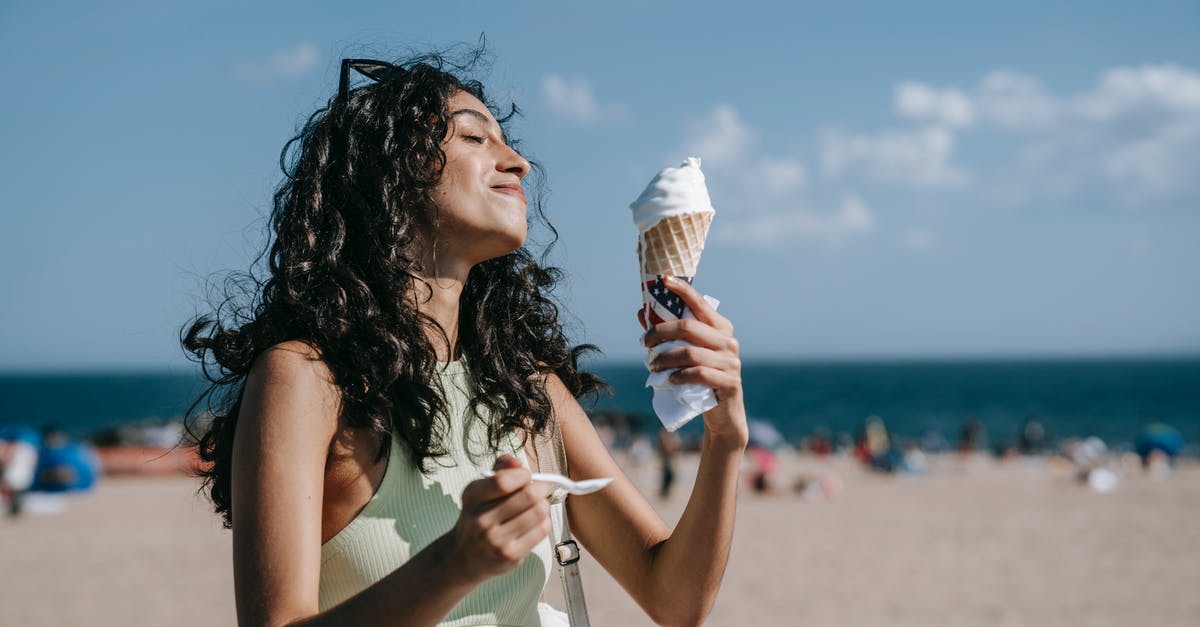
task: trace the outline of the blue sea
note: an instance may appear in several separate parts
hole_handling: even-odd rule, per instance
[[[868,416],[879,416],[897,437],[953,442],[967,419],[976,417],[986,428],[987,440],[994,446],[1013,442],[1025,420],[1034,419],[1044,424],[1051,441],[1073,436],[1098,436],[1117,449],[1128,447],[1145,424],[1162,421],[1180,430],[1194,452],[1200,438],[1200,358],[1156,359],[804,362],[747,363],[742,367],[746,407],[751,418],[770,421],[793,442],[821,427],[835,434],[852,434]],[[80,437],[104,428],[131,422],[155,423],[179,418],[204,385],[198,376],[117,372],[76,374],[0,374],[0,424],[17,422],[37,426],[54,424]],[[584,405],[591,411],[619,410],[642,417],[639,424],[646,430],[658,426],[650,410],[651,391],[643,387],[646,373],[640,363],[600,362],[593,369],[615,387],[615,394]],[[685,433],[697,434],[700,428],[698,419],[684,428]]]

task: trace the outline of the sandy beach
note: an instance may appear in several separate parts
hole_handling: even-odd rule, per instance
[[[836,499],[812,502],[787,489],[769,496],[742,490],[732,556],[721,593],[708,625],[820,625],[825,626],[1198,625],[1200,618],[1200,467],[1185,463],[1170,477],[1156,480],[1120,467],[1121,481],[1111,493],[1095,493],[1074,482],[1071,467],[1035,457],[1002,463],[983,457],[934,457],[929,474],[915,477],[870,475],[849,458],[783,457],[785,487],[797,476],[837,475],[845,489]],[[64,512],[0,520],[0,613],[3,625],[167,625],[182,627],[234,624],[229,536],[195,492],[196,482],[181,477],[123,478],[105,480],[94,493],[69,502]],[[593,625],[650,625],[619,586],[585,554],[584,578]],[[696,459],[682,461],[681,484],[667,502],[653,501],[669,524],[682,512]],[[650,494],[655,468],[630,468],[630,475]],[[552,579],[547,598],[561,606],[556,577]]]

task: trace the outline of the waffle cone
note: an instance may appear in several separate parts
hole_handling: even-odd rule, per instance
[[[642,272],[646,275],[679,276],[695,277],[705,241],[714,213],[710,212],[687,214],[665,217],[643,233],[639,241],[638,251]]]

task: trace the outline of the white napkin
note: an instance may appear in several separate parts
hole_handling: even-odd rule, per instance
[[[543,602],[539,602],[537,607],[539,615],[540,627],[570,627],[570,621],[567,614]]]
[[[644,387],[653,387],[654,393],[652,405],[656,414],[667,430],[673,432],[697,416],[713,408],[718,404],[713,390],[705,385],[692,383],[677,384],[669,382],[669,377],[678,368],[650,373]],[[693,345],[688,342],[680,340],[671,340],[647,349],[649,353],[643,362],[649,370],[651,360],[661,353],[679,348]],[[716,310],[720,301],[704,294],[704,299]],[[690,309],[685,307],[683,319],[696,319]]]

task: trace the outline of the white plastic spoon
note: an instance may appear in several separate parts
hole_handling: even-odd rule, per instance
[[[549,483],[564,490],[573,495],[587,495],[598,491],[606,487],[614,480],[610,477],[589,479],[578,481],[574,481],[562,475],[554,473],[531,473],[531,481]],[[493,477],[495,472],[487,469],[483,474],[487,477]]]

